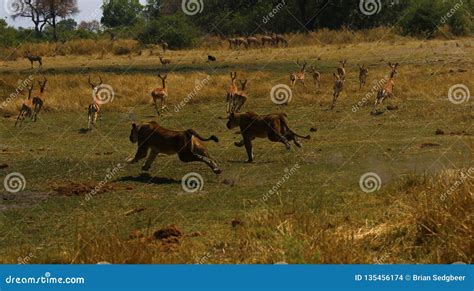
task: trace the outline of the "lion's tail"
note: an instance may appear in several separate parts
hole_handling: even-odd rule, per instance
[[[211,140],[217,143],[219,142],[219,140],[215,135],[211,135],[210,137],[206,139],[201,136],[195,131],[192,129],[188,129],[186,132],[188,135],[197,137],[199,139],[202,141],[209,141]]]
[[[309,140],[311,138],[310,135],[304,136],[302,136],[298,134],[289,128],[287,117],[287,115],[283,113],[283,114],[280,115],[280,120],[283,128],[285,132],[290,132],[295,136],[303,139],[307,139]]]

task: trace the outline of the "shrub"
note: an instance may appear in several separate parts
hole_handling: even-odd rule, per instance
[[[175,15],[171,16],[164,16],[152,21],[147,24],[143,30],[137,37],[138,40],[144,44],[157,44],[162,40],[167,42],[171,48],[179,49],[192,47],[196,39],[199,35],[199,31],[187,21],[185,17],[180,15]]]

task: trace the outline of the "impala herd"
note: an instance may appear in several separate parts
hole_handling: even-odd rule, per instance
[[[36,121],[39,113],[43,107],[47,80],[45,76],[42,81],[38,81],[39,91],[36,96],[32,96],[34,87],[34,84],[28,87],[28,96],[21,106],[20,111],[14,126],[21,125],[26,118]],[[248,83],[248,79],[240,80],[237,84],[237,72],[230,72],[230,85],[226,95],[226,104],[227,102],[226,114],[239,113],[248,100],[246,89]],[[274,46],[281,44],[288,46],[288,41],[281,35],[269,35],[262,36],[260,40],[256,37],[246,37],[228,38],[230,48],[239,48],[243,46],[246,48],[253,46],[264,46],[267,44]],[[103,82],[100,76],[98,84],[93,82],[91,76],[89,76],[88,83],[93,93],[93,101],[88,107],[88,129],[91,130],[97,124],[97,120],[100,119],[101,107],[99,92]],[[157,74],[161,82],[161,87],[156,87],[151,93],[152,100],[157,114],[160,116],[167,107],[166,103],[168,96],[168,89],[166,83],[168,74],[163,75]],[[381,104],[387,98],[393,97],[394,79],[396,75],[399,64],[388,63],[390,70],[390,77],[381,90],[378,90],[371,113],[377,113],[377,106]],[[330,109],[333,109],[336,105],[337,100],[343,90],[346,79],[346,69],[347,59],[339,60],[339,65],[333,75],[334,77],[332,101]],[[294,87],[300,82],[306,89],[305,79],[306,71],[308,64],[305,60],[302,64],[298,59],[296,62],[300,69],[290,74],[290,86]],[[358,65],[359,71],[359,89],[365,88],[367,77],[369,72],[366,64]],[[317,89],[320,87],[321,79],[321,73],[312,65],[309,72]],[[39,56],[32,55],[30,51],[25,51],[25,57],[31,62],[32,68],[34,62],[38,62],[41,68],[43,59]],[[159,60],[163,66],[171,65],[171,59],[166,59],[159,55]],[[168,49],[168,45],[165,41],[160,43],[164,53]],[[208,62],[211,58],[214,62],[216,57],[208,56]],[[285,105],[288,105],[288,101],[286,101]]]

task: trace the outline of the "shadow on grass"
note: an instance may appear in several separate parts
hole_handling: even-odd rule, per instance
[[[146,173],[142,173],[138,176],[128,176],[122,177],[116,180],[116,182],[138,182],[148,184],[179,184],[182,182],[177,180],[167,178],[159,177],[152,177],[150,174]]]

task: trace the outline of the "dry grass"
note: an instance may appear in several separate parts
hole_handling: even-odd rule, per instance
[[[444,173],[434,177],[411,177],[403,182],[390,198],[386,206],[384,218],[374,225],[362,225],[341,214],[336,216],[321,212],[317,217],[310,210],[293,205],[281,205],[280,209],[261,209],[250,212],[240,219],[233,228],[229,223],[227,234],[219,240],[196,238],[178,238],[174,241],[160,241],[152,238],[152,227],[133,234],[132,236],[122,235],[122,230],[116,227],[114,236],[107,236],[89,231],[79,230],[74,253],[64,252],[60,257],[50,258],[53,262],[72,263],[95,263],[103,261],[114,263],[272,263],[284,261],[291,263],[326,263],[330,264],[391,263],[433,263],[446,264],[460,261],[471,264],[474,256],[474,206],[472,193],[473,187],[472,178],[462,178],[457,171],[454,175]],[[142,234],[144,237],[136,237],[136,233]],[[204,237],[213,235],[204,233]]]

